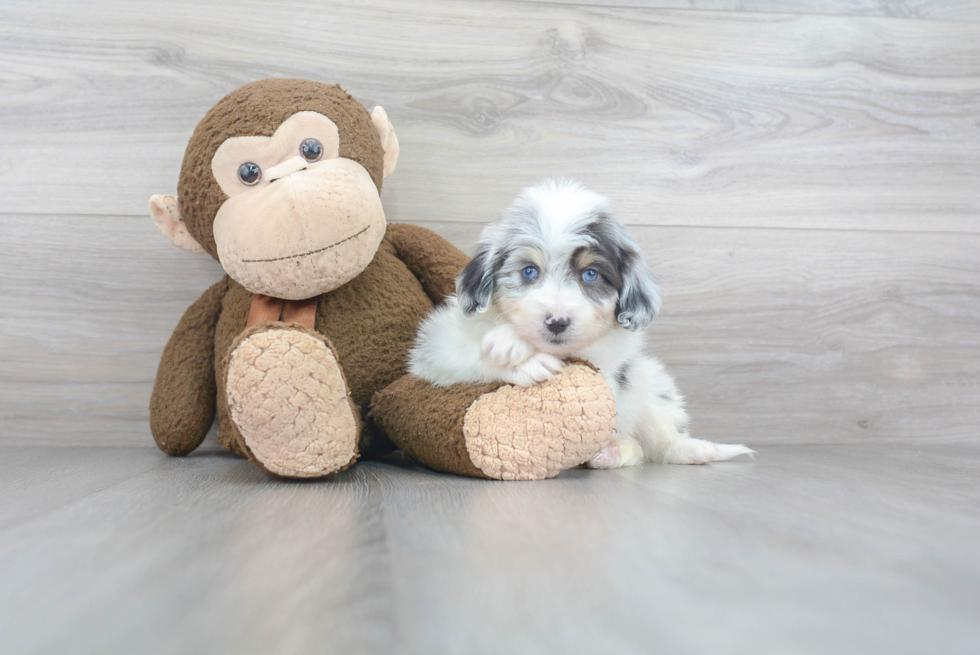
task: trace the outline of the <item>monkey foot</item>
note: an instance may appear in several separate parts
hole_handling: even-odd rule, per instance
[[[488,477],[506,480],[534,480],[554,477],[563,470],[583,464],[603,448],[610,438],[615,426],[616,410],[612,392],[599,373],[583,364],[571,364],[553,378],[532,387],[504,386],[479,398],[467,409],[463,423],[463,432],[467,452],[472,463]]]
[[[230,351],[227,378],[227,397],[232,418],[240,432],[247,452],[254,461],[270,473],[286,477],[308,478],[325,476],[348,467],[357,457],[359,418],[350,398],[346,382],[329,340],[297,324],[271,323],[265,322],[248,329],[237,338]]]

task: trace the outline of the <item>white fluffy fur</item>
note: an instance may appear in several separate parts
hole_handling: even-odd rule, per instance
[[[618,415],[615,439],[588,463],[594,468],[615,468],[651,461],[679,464],[702,464],[753,452],[745,446],[717,444],[687,436],[688,417],[683,399],[660,361],[644,352],[643,332],[660,306],[659,290],[630,234],[614,217],[606,199],[573,182],[556,178],[524,191],[501,219],[485,228],[475,258],[457,281],[457,294],[431,313],[423,323],[410,357],[409,371],[416,376],[441,386],[464,382],[501,381],[526,387],[551,377],[563,367],[563,358],[579,357],[594,364],[614,391]],[[583,283],[573,261],[585,250],[603,254],[611,265],[600,290]],[[545,324],[556,317],[571,321],[566,330],[555,336]],[[537,267],[540,276],[529,283],[521,274],[525,264]]]

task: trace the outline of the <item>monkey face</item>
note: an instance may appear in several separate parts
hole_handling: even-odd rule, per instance
[[[339,157],[338,127],[332,120],[316,112],[298,112],[283,122],[271,137],[253,136],[229,138],[221,144],[211,162],[212,174],[228,198],[215,215],[213,232],[219,260],[229,275],[252,292],[288,299],[306,299],[337,288],[359,274],[371,261],[385,233],[385,218],[377,188],[366,169],[354,160]]]
[[[218,258],[228,274],[251,292],[292,300],[311,298],[338,287],[357,276],[372,260],[385,232],[385,219],[380,200],[381,181],[394,171],[399,153],[399,143],[385,111],[378,105],[371,113],[338,86],[306,80],[276,78],[250,83],[223,97],[199,123],[188,144],[178,184],[179,197],[155,194],[149,201],[150,214],[161,231],[178,247]]]

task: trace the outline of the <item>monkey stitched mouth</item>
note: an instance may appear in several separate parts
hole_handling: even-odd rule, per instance
[[[327,246],[316,249],[306,252],[277,258],[242,260],[243,263],[261,263],[281,261],[299,258],[319,253],[330,249],[356,238],[368,230],[370,226],[367,226],[358,232],[342,240]]]

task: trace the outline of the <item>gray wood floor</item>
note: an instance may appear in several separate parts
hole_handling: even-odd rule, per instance
[[[980,572],[976,556],[980,535],[980,446],[795,445],[767,447],[756,460],[699,467],[645,466],[616,471],[572,470],[547,483],[498,483],[450,477],[399,462],[362,464],[324,484],[274,481],[246,462],[212,449],[186,459],[170,459],[148,447],[0,447],[0,653],[652,653],[975,653],[980,633]]]
[[[969,0],[418,0],[256,1],[42,0],[0,3],[0,635],[0,653],[523,653],[968,653],[980,640],[980,246],[980,2]],[[610,197],[641,242],[666,290],[665,309],[650,331],[650,347],[665,360],[689,400],[696,436],[754,445],[758,459],[700,468],[648,466],[613,472],[572,471],[544,484],[500,484],[441,476],[400,461],[362,464],[334,480],[313,484],[277,482],[211,446],[188,460],[168,460],[151,447],[146,406],[161,349],[181,314],[222,272],[215,262],[170,248],[145,213],[149,195],[174,192],[183,149],[195,124],[220,97],[247,81],[289,75],[340,83],[367,105],[384,105],[403,144],[398,170],[382,191],[388,219],[427,225],[465,249],[521,188],[551,174],[570,174]]]

